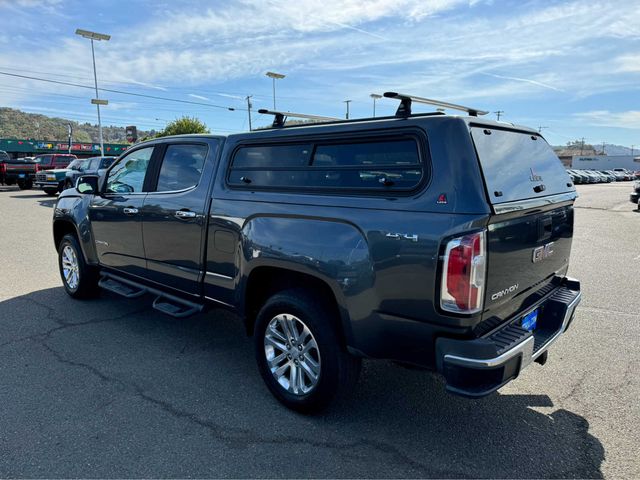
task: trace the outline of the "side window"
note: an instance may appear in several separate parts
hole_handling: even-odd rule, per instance
[[[106,193],[127,193],[142,192],[145,176],[155,147],[147,147],[135,151],[120,159],[118,163],[109,171],[106,187]]]
[[[114,162],[114,158],[103,158],[100,163],[99,168],[102,169],[106,169],[110,167],[113,163]]]
[[[335,143],[318,142],[316,145],[302,144],[295,146],[250,146],[242,147],[236,152],[228,179],[231,185],[253,188],[304,188],[351,191],[400,191],[413,189],[422,181],[424,169],[421,161],[417,138],[410,136],[384,138]],[[246,159],[259,157],[261,161],[250,163]],[[262,158],[270,157],[272,162],[263,162]]]
[[[187,189],[195,186],[199,183],[208,147],[203,145],[176,144],[167,146],[160,170],[156,191],[160,192],[165,191],[175,191]]]
[[[94,158],[89,162],[83,165],[83,169],[90,170],[96,170],[99,168],[99,164],[101,160],[100,156],[99,158]]]

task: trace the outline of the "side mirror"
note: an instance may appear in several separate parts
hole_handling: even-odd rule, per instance
[[[95,195],[99,193],[99,177],[96,175],[85,175],[79,177],[76,184],[76,189],[79,193],[84,194],[91,194]]]

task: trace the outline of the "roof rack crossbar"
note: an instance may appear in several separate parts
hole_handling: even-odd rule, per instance
[[[328,121],[343,120],[335,117],[328,117],[322,116],[288,112],[273,111],[266,109],[259,109],[257,113],[263,114],[274,115],[274,120],[271,128],[277,128],[284,127],[287,117],[306,119]]]
[[[393,92],[385,92],[383,97],[400,100],[400,104],[396,112],[396,116],[406,117],[411,115],[411,110],[412,102],[431,105],[438,107],[462,111],[466,112],[471,116],[485,115],[490,112],[447,102],[424,98],[415,96]]]

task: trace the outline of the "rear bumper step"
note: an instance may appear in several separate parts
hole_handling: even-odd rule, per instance
[[[98,285],[102,288],[118,294],[127,298],[134,298],[139,297],[147,293],[153,294],[157,296],[152,305],[153,308],[165,314],[178,318],[184,318],[201,312],[204,308],[204,304],[198,304],[162,291],[130,280],[110,273],[103,273]]]
[[[520,313],[498,330],[484,337],[473,340],[458,340],[443,338],[437,339],[436,346],[438,369],[444,376],[447,382],[447,390],[460,395],[477,398],[490,394],[518,376],[521,370],[536,360],[543,364],[546,360],[546,351],[566,330],[573,319],[575,310],[581,299],[580,285],[578,281],[567,279],[564,286],[560,288],[549,297],[525,312]],[[522,317],[538,308],[538,326],[533,332],[525,329],[520,324]]]

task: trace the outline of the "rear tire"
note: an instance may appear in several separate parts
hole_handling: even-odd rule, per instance
[[[53,189],[47,188],[43,190],[47,195],[52,196],[56,195],[58,193],[58,189]]]
[[[74,298],[90,298],[96,296],[99,291],[98,283],[99,279],[97,268],[86,264],[82,251],[76,237],[72,234],[68,234],[63,237],[58,248],[58,260],[61,278],[67,294]]]
[[[349,354],[341,341],[334,320],[336,314],[326,307],[324,302],[301,289],[292,289],[275,294],[267,300],[257,316],[254,333],[254,344],[256,359],[261,376],[272,394],[288,408],[305,413],[322,411],[336,398],[349,393],[357,381],[361,365],[361,360]]]

